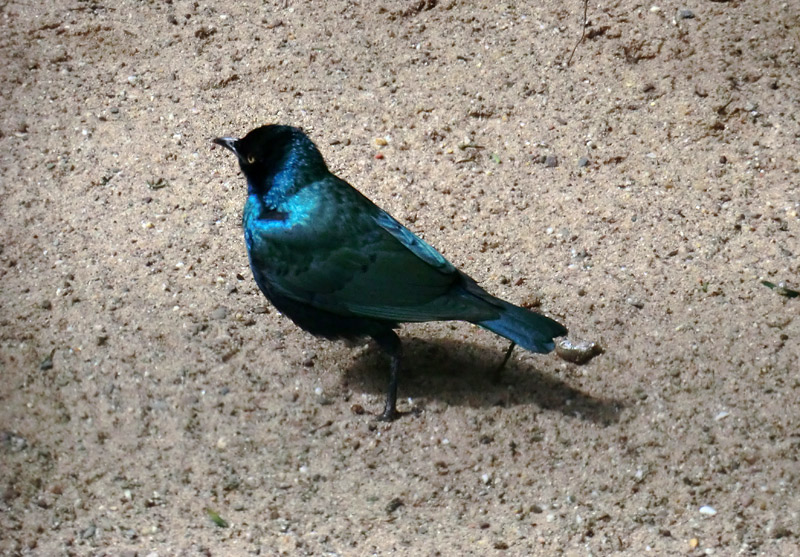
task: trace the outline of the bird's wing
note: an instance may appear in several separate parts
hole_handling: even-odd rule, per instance
[[[456,272],[456,268],[448,261],[436,250],[426,242],[418,237],[386,212],[381,210],[374,218],[375,222],[382,228],[388,232],[398,241],[415,255],[434,268],[443,273],[450,274]]]
[[[420,321],[458,319],[472,321],[491,319],[498,314],[497,308],[466,292],[461,286],[463,277],[442,255],[348,185],[346,189],[337,191],[335,207],[328,210],[324,207],[309,221],[277,233],[273,223],[252,223],[251,260],[256,267],[270,268],[265,277],[271,287],[283,295],[318,308],[345,315],[355,315],[395,321]]]

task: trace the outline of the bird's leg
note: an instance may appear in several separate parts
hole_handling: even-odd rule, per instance
[[[495,384],[500,382],[502,372],[506,364],[510,358],[515,347],[516,343],[512,341],[509,347],[506,352],[504,357],[501,363],[494,373],[492,377]]]
[[[390,372],[390,379],[386,398],[384,411],[378,419],[382,421],[392,421],[399,417],[396,407],[398,378],[400,363],[400,353],[391,355]]]
[[[386,398],[384,411],[378,419],[381,421],[394,421],[399,415],[396,406],[398,379],[401,360],[402,347],[400,339],[393,331],[389,330],[388,332],[373,337],[379,345],[390,357],[390,378]]]

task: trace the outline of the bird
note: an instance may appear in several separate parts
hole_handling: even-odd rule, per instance
[[[318,148],[301,128],[271,123],[252,130],[243,137],[216,137],[212,142],[229,150],[236,156],[247,183],[247,197],[242,217],[245,245],[255,283],[274,307],[307,333],[333,340],[373,339],[390,358],[389,384],[380,420],[391,421],[400,416],[396,404],[403,346],[396,332],[401,323],[458,320],[472,323],[512,341],[499,369],[506,364],[516,344],[534,353],[548,353],[554,349],[554,338],[566,335],[568,329],[554,320],[491,295],[428,244],[344,180],[331,173]]]

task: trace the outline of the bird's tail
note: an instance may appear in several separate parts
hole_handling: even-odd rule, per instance
[[[527,350],[538,353],[548,353],[554,349],[554,338],[568,334],[567,329],[557,322],[549,318],[526,309],[514,305],[494,297],[490,303],[501,308],[501,312],[499,318],[474,323],[514,342]]]

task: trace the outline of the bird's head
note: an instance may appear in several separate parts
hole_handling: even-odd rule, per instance
[[[237,156],[241,168],[248,180],[250,187],[261,191],[269,190],[276,175],[283,171],[299,170],[321,164],[321,168],[326,169],[325,164],[319,152],[303,131],[296,127],[277,125],[266,125],[253,130],[242,138],[224,137],[215,138],[212,142],[232,151]]]

